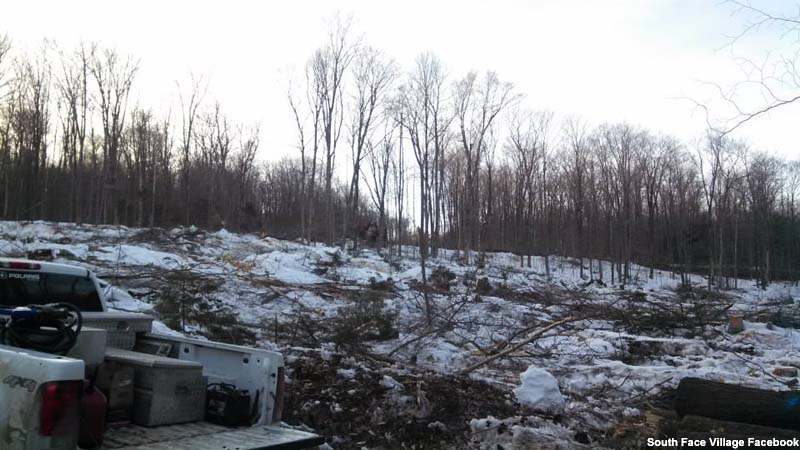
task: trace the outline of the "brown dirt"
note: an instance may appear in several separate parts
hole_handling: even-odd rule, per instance
[[[317,353],[308,351],[289,364],[291,381],[287,388],[286,408],[283,419],[288,423],[307,425],[326,437],[336,449],[359,449],[363,446],[373,449],[466,449],[470,437],[469,424],[470,419],[490,416],[509,417],[520,413],[520,409],[507,392],[481,381],[433,372],[381,367],[372,361],[334,356],[326,360]],[[381,385],[385,374],[404,386],[400,391]],[[351,379],[337,375],[338,368],[355,370],[355,376]]]

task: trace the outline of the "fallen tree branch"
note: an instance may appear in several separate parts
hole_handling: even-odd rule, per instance
[[[553,322],[533,333],[523,340],[515,345],[491,356],[461,371],[461,375],[466,375],[481,367],[485,366],[493,361],[510,354],[513,353],[541,336],[548,331],[564,324],[578,320],[578,318],[573,316],[568,316],[566,318]]]
[[[395,348],[389,352],[386,356],[390,358],[395,354],[402,349],[431,335],[439,331],[439,328],[435,329],[432,328],[419,335],[400,344]]]

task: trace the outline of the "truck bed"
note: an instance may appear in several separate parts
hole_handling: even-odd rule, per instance
[[[107,430],[101,450],[117,449],[122,450],[259,450],[304,449],[325,443],[323,438],[313,434],[276,426],[257,426],[245,428],[229,428],[206,422],[190,423],[149,428],[133,425]]]

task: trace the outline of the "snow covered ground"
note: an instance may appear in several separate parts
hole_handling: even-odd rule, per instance
[[[481,266],[461,264],[453,251],[443,251],[429,262],[429,277],[433,276],[429,321],[420,285],[421,271],[413,246],[406,248],[404,258],[389,257],[369,248],[352,255],[335,247],[286,241],[250,234],[207,232],[190,227],[167,230],[38,222],[0,222],[0,255],[52,254],[56,261],[88,267],[114,286],[107,289],[112,308],[161,315],[165,285],[179,280],[193,290],[200,281],[211,287],[200,289],[208,310],[232,312],[260,345],[271,348],[311,348],[324,354],[350,351],[380,360],[404,373],[410,369],[451,375],[503,350],[551,322],[570,316],[575,319],[467,375],[497,388],[519,413],[509,417],[471,416],[468,426],[474,448],[525,449],[526,442],[548,440],[567,447],[597,441],[620,420],[640,417],[648,404],[671,390],[686,375],[773,389],[791,389],[798,380],[773,374],[775,368],[800,367],[800,332],[775,318],[790,317],[800,299],[800,287],[778,282],[761,291],[752,280],[740,280],[738,289],[726,291],[719,296],[703,291],[704,277],[692,276],[695,292],[679,294],[679,277],[657,269],[652,280],[646,267],[633,266],[636,281],[625,288],[588,281],[588,267],[582,280],[577,260],[551,257],[551,278],[546,277],[544,259],[536,256],[530,266],[521,266],[519,256],[505,253],[487,254]],[[342,321],[348,316],[363,320],[354,307],[366,297],[382,302],[377,308],[392,318],[392,332],[351,347],[340,342],[348,326],[363,334],[366,328]],[[199,321],[185,324],[183,333],[208,336],[209,327]],[[744,332],[728,333],[727,317],[744,316]],[[351,383],[358,365],[339,367],[335,377]],[[379,382],[386,392],[402,391],[388,375]],[[435,415],[419,416],[414,420],[429,419],[429,429],[439,429]],[[159,332],[171,332],[164,323],[157,323]],[[603,269],[608,283],[608,262]]]

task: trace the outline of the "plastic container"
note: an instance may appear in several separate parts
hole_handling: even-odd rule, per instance
[[[105,395],[96,387],[93,382],[85,381],[84,386],[84,390],[80,405],[81,415],[79,433],[78,446],[83,449],[92,449],[100,447],[103,442],[103,437],[106,427],[106,413],[107,403]]]
[[[132,413],[134,398],[134,377],[135,373],[134,368],[128,365],[124,366],[112,361],[107,361],[101,365],[96,378],[96,386],[106,395],[107,401],[107,422],[108,426],[115,426],[131,422]]]

